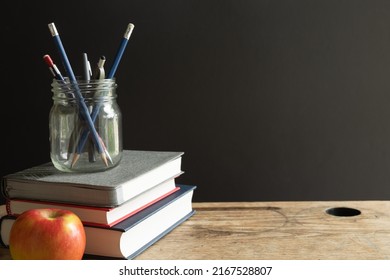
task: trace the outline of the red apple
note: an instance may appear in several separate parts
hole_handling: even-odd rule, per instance
[[[47,260],[51,259],[56,260],[77,260],[82,258],[86,244],[86,237],[83,225],[78,216],[74,213],[68,210],[52,209],[32,209],[24,212],[17,218],[12,226],[10,233],[9,245],[10,253],[13,259],[22,259],[26,260],[35,259]]]

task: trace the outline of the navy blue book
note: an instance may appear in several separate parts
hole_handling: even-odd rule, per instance
[[[138,213],[119,223],[110,228],[94,226],[84,226],[87,239],[87,243],[85,251],[86,258],[105,258],[130,259],[134,258],[190,217],[196,212],[192,207],[192,197],[196,186],[184,185],[178,185],[179,190]],[[0,226],[1,230],[1,240],[4,246],[8,246],[9,234],[15,217],[11,216],[6,216],[2,218]]]

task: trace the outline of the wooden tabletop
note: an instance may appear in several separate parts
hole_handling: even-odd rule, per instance
[[[236,260],[245,259],[266,259],[271,260],[296,259],[300,260],[315,259],[390,259],[390,201],[320,201],[292,202],[262,202],[202,203],[192,203],[197,213],[135,259],[190,259],[194,260],[211,259],[217,260],[230,259]],[[1,259],[10,259],[9,252],[5,249],[0,249]],[[337,209],[332,212],[328,209]]]

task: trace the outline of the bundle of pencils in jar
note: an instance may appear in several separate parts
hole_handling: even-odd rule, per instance
[[[52,162],[57,169],[67,172],[88,172],[101,171],[113,167],[119,163],[122,153],[122,126],[121,113],[116,100],[116,87],[115,74],[134,27],[132,23],[128,24],[111,67],[106,76],[104,68],[106,57],[102,55],[93,74],[86,52],[82,53],[84,73],[78,80],[73,71],[55,24],[51,22],[48,26],[66,71],[65,77],[47,53],[43,58],[47,64],[53,76],[52,90],[53,94],[53,105],[50,112],[49,122],[50,134],[50,154]]]

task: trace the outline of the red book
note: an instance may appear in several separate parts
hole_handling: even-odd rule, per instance
[[[99,207],[71,204],[61,203],[46,201],[19,199],[7,199],[6,204],[7,214],[15,216],[19,215],[23,212],[30,209],[49,208],[53,208],[66,209],[71,211],[78,215],[81,220],[85,225],[105,227],[111,227],[133,215],[150,206],[180,189],[175,184],[174,179],[170,179],[140,194],[120,205],[115,207]]]

